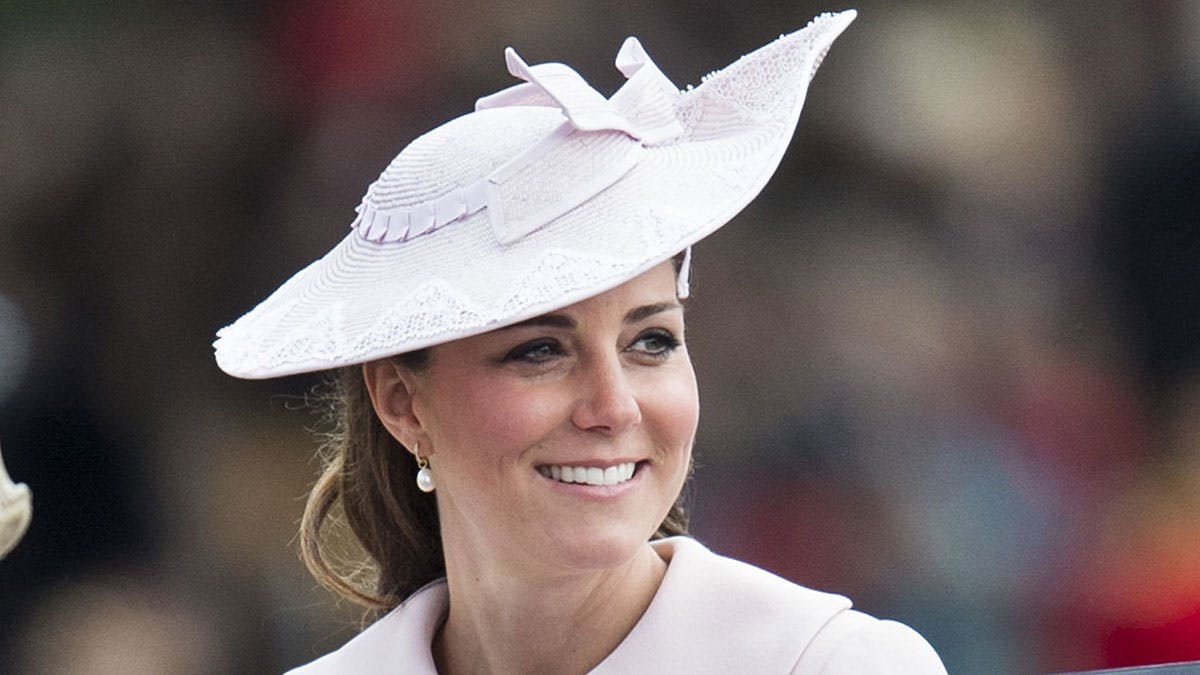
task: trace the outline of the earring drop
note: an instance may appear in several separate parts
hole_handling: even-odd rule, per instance
[[[428,460],[419,454],[419,443],[415,443],[413,450],[417,463],[419,469],[416,475],[416,482],[417,486],[422,492],[429,493],[435,490],[435,484],[431,469],[429,467]]]

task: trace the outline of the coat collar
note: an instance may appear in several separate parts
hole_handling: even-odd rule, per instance
[[[653,600],[628,637],[591,672],[596,675],[638,672],[789,672],[813,637],[831,618],[852,605],[845,597],[804,588],[748,564],[714,554],[696,540],[686,537],[673,537],[651,543],[670,565]],[[444,579],[430,583],[335,652],[294,671],[294,675],[353,672],[368,675],[389,673],[436,674],[430,645],[448,610],[448,592]],[[735,629],[737,639],[729,639]]]

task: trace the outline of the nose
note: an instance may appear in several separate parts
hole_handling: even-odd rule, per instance
[[[587,364],[578,379],[579,389],[571,420],[577,428],[614,435],[641,423],[641,409],[635,391],[627,373],[615,354],[605,358],[598,358]]]

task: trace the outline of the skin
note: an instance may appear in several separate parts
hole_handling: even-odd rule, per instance
[[[675,273],[669,261],[608,292],[519,325],[433,347],[428,367],[416,373],[389,359],[364,365],[367,385],[383,425],[406,447],[419,446],[435,477],[451,609],[433,647],[440,673],[481,672],[585,672],[603,660],[632,629],[657,590],[668,564],[647,543],[679,494],[686,477],[699,413],[695,376],[683,340],[683,310],[675,296]],[[629,461],[638,463],[633,479],[615,486],[569,485],[544,476],[539,467],[553,465],[605,467]]]

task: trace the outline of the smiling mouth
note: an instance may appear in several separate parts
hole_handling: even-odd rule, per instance
[[[544,476],[559,482],[584,484],[598,486],[606,486],[615,485],[628,481],[633,477],[637,465],[633,462],[627,462],[603,468],[582,466],[548,465],[537,466],[537,470]]]

